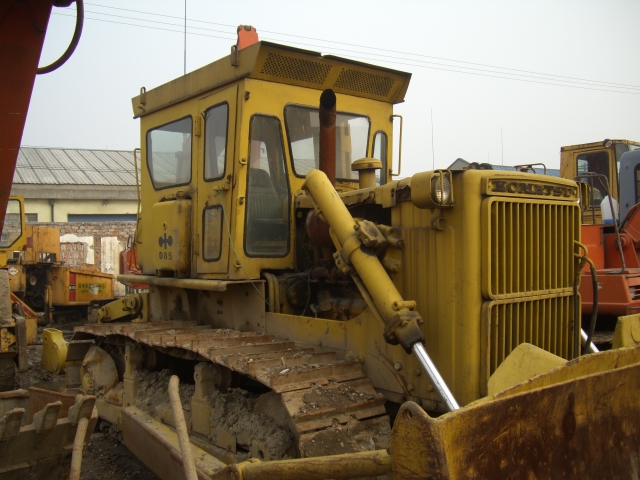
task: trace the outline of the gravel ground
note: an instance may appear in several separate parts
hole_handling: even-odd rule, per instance
[[[109,479],[128,480],[155,480],[160,479],[137,459],[123,444],[109,435],[97,432],[92,434],[91,441],[85,448],[81,475],[81,480],[105,480]]]

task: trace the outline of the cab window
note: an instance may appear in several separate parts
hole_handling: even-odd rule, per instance
[[[288,105],[285,109],[285,119],[294,171],[297,176],[303,177],[311,170],[319,167],[319,139],[320,129],[318,108],[314,108],[292,105]],[[344,113],[336,113],[336,178],[349,180],[358,178],[357,172],[351,172],[351,162],[366,157],[367,152],[370,124],[368,117]]]
[[[621,156],[628,151],[629,151],[629,149],[627,145],[623,143],[615,143],[614,145],[616,159],[617,169],[618,176],[620,172],[620,164]]]
[[[581,174],[588,172],[604,175],[607,179],[609,184],[610,189],[612,182],[609,176],[609,155],[607,151],[596,152],[578,155],[577,160],[577,166],[578,178],[589,183],[592,187],[592,206],[599,206],[606,194],[605,188],[600,180],[596,179],[590,179],[586,177],[580,178]]]
[[[147,163],[153,185],[156,190],[187,184],[191,181],[191,166],[192,120],[190,116],[148,131],[146,136],[147,146]]]
[[[223,217],[224,213],[221,205],[214,205],[203,210],[203,260],[207,262],[218,261],[221,256],[221,248],[223,228]]]
[[[387,137],[386,132],[380,131],[375,134],[372,151],[372,157],[381,161],[382,166],[379,172],[376,172],[376,184],[379,185],[386,183],[387,167],[387,156],[388,148]]]
[[[225,158],[227,134],[228,114],[228,103],[223,103],[207,110],[205,114],[205,154],[204,179],[208,181],[223,178],[225,170]]]
[[[261,115],[254,115],[251,120],[246,202],[245,248],[247,256],[280,257],[287,255],[289,251],[289,231],[290,199],[288,182],[286,173],[280,122],[277,118]]]
[[[8,248],[20,238],[22,234],[21,207],[20,201],[15,199],[10,199],[8,202],[4,223],[0,239],[0,248]]]

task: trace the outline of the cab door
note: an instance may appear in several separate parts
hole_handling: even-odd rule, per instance
[[[197,227],[194,233],[194,254],[197,274],[224,274],[228,272],[229,260],[229,227],[233,212],[232,190],[235,183],[234,170],[234,155],[237,97],[237,84],[224,90],[200,99],[198,108],[201,126],[198,144],[197,177],[197,206],[195,210],[195,223]]]

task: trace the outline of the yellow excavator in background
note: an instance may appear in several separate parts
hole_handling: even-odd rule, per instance
[[[23,201],[22,197],[10,197],[10,207],[20,213],[8,213],[5,219],[5,227],[1,234],[9,240],[0,242],[0,268],[6,268],[9,274],[9,283],[13,301],[20,305],[19,310],[28,318],[37,318],[40,323],[49,324],[85,320],[91,308],[96,308],[114,299],[114,275],[100,272],[97,266],[90,264],[84,264],[77,268],[63,265],[61,254],[60,228],[38,225],[25,225]],[[22,226],[20,241],[9,242],[18,234],[10,231],[19,221]],[[15,221],[10,220],[15,217]]]
[[[119,282],[149,285],[149,291],[131,295],[101,308],[98,323],[76,328],[70,344],[49,336],[42,362],[66,369],[67,383],[95,396],[100,418],[122,433],[125,445],[161,478],[270,479],[348,478],[392,475],[394,479],[441,478],[631,478],[638,473],[640,434],[640,346],[592,354],[580,326],[579,278],[586,254],[579,238],[584,189],[571,180],[517,172],[439,169],[398,180],[402,158],[392,159],[394,121],[402,122],[392,106],[404,100],[411,75],[407,73],[262,41],[251,27],[238,27],[239,37],[229,56],[132,98],[134,116],[141,119],[141,205],[136,238],[140,275],[120,275]],[[81,344],[87,353],[66,354]]]
[[[584,214],[584,224],[604,224],[600,207],[603,199],[608,196],[615,200],[619,205],[623,200],[627,203],[625,212],[639,201],[636,195],[631,196],[629,201],[619,198],[626,193],[635,193],[635,189],[623,188],[623,183],[620,178],[621,164],[622,157],[625,153],[640,150],[640,142],[620,139],[606,139],[602,141],[561,147],[560,170],[560,177],[570,179],[579,179],[589,184],[592,192],[589,205]],[[623,169],[623,174],[631,179],[636,177],[636,171]]]
[[[8,202],[7,211],[0,238],[0,392],[15,389],[15,376],[16,364],[19,371],[24,371],[28,368],[27,345],[37,341],[37,316],[30,311],[11,291],[11,272],[5,265],[6,254],[5,249],[11,248],[22,249],[26,244],[26,234],[23,199],[19,197],[12,197]],[[14,305],[27,308],[15,309]]]

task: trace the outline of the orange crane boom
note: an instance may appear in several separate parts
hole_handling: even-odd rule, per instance
[[[77,46],[82,30],[84,14],[83,0],[29,0],[28,2],[16,0],[5,0],[0,8],[0,78],[0,147],[0,231],[2,231],[10,191],[36,74],[49,73],[65,63]],[[77,10],[76,30],[69,46],[59,59],[46,67],[38,68],[41,53],[51,13],[52,7],[67,7],[75,2]]]

